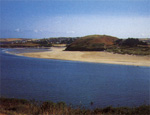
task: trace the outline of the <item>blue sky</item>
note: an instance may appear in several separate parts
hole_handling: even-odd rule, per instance
[[[142,38],[150,38],[150,0],[42,0],[44,1],[36,0],[0,0],[1,9],[0,20],[0,38],[37,38],[60,37],[69,37],[82,36],[94,34],[98,34],[103,35],[103,34],[115,36],[121,38],[135,37]]]

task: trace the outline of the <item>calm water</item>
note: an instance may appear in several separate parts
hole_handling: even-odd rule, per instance
[[[121,65],[101,64],[90,63],[67,61],[44,59],[30,58],[21,56],[17,56],[4,53],[1,48],[0,53],[1,73],[0,75],[1,79],[1,83],[0,87],[1,91],[1,96],[10,97],[30,99],[41,100],[41,101],[50,100],[54,102],[63,101],[70,105],[70,103],[75,106],[81,104],[86,107],[90,107],[90,102],[93,102],[93,108],[98,107],[103,107],[112,105],[113,106],[138,106],[144,104],[150,104],[150,67],[126,66]]]

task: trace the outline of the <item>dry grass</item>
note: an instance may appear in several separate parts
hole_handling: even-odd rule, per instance
[[[70,106],[68,106],[63,102],[54,103],[50,101],[44,102],[30,101],[22,99],[6,98],[0,98],[0,114],[3,115],[149,115],[150,113],[150,107],[149,105],[145,105],[137,107],[130,108],[128,107],[119,107],[115,108],[110,106],[105,108],[99,108],[92,110],[82,108],[84,107],[73,108]]]

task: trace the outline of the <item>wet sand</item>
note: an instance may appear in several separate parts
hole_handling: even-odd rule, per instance
[[[150,66],[150,56],[141,56],[129,55],[115,54],[107,52],[89,51],[64,51],[65,48],[60,47],[53,47],[52,46],[51,51],[40,52],[24,53],[16,54],[18,55],[30,57],[40,58],[53,59],[64,60],[79,61],[88,62],[99,63],[116,64],[126,65],[143,66]]]

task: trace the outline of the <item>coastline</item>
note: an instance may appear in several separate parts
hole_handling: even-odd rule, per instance
[[[51,50],[49,51],[40,52],[24,53],[15,54],[15,55],[22,56],[38,58],[52,59],[63,60],[77,61],[86,62],[98,63],[115,64],[124,65],[141,66],[149,66],[150,68],[150,56],[139,56],[131,55],[115,54],[108,52],[88,51],[64,51],[65,49],[65,47],[51,47]],[[6,52],[9,53],[11,52]],[[10,53],[13,54],[15,53]]]

